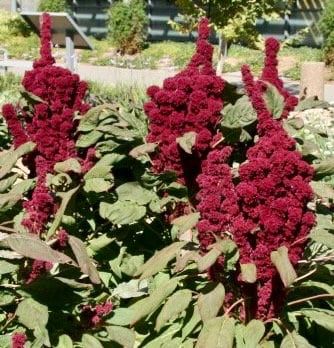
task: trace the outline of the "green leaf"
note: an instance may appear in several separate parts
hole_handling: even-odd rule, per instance
[[[303,337],[296,333],[298,332],[294,331],[293,332],[289,332],[287,336],[285,336],[281,343],[280,348],[317,348],[312,345]]]
[[[4,193],[6,191],[15,183],[19,176],[19,174],[14,174],[0,181],[0,193]]]
[[[163,270],[172,259],[176,257],[176,255],[187,242],[176,242],[159,251],[152,256],[145,264],[140,267],[135,276],[141,275],[140,279],[148,278],[153,275]]]
[[[75,264],[73,260],[68,256],[53,249],[38,237],[38,236],[30,234],[23,234],[13,233],[2,241],[10,248],[19,254],[32,259],[51,262],[54,263],[71,264]]]
[[[316,108],[325,109],[329,108],[330,106],[330,104],[324,101],[317,99],[317,97],[311,97],[304,99],[299,102],[295,110],[298,111],[303,111]]]
[[[117,239],[115,238],[111,238],[109,237],[105,234],[102,235],[89,241],[89,248],[92,250],[96,253],[102,249],[109,245]]]
[[[133,325],[143,318],[150,314],[154,313],[159,307],[164,300],[176,289],[178,283],[178,279],[172,279],[165,282],[158,288],[151,293],[149,297],[140,300],[128,308],[132,311],[131,321],[129,324]]]
[[[264,97],[268,110],[270,111],[275,119],[279,119],[282,115],[284,109],[285,103],[284,98],[279,92],[276,87],[270,84],[267,84],[267,88]]]
[[[133,316],[133,310],[129,308],[123,308],[119,307],[121,308],[117,308],[114,310],[111,318],[106,319],[106,323],[113,325],[127,326],[128,325],[131,323]]]
[[[147,295],[148,289],[148,281],[144,280],[133,279],[126,283],[120,283],[113,291],[113,296],[118,296],[123,299],[126,299],[140,297],[146,295]]]
[[[252,263],[249,263],[245,264],[240,264],[241,270],[241,275],[242,281],[246,282],[247,283],[255,283],[257,278],[257,274],[256,265]]]
[[[201,322],[201,317],[199,311],[198,306],[195,302],[194,306],[190,306],[189,309],[191,314],[192,314],[189,320],[186,316],[184,322],[182,329],[182,338],[183,340],[189,337],[194,330],[198,327]]]
[[[81,166],[78,160],[74,158],[70,158],[66,160],[65,161],[56,163],[54,167],[54,170],[59,173],[67,173],[72,172],[80,174],[81,172]]]
[[[135,346],[135,342],[136,336],[134,331],[130,329],[119,326],[106,326],[106,329],[111,340],[121,345],[122,347],[127,348],[132,348]]]
[[[247,325],[245,329],[244,328],[244,333],[243,337],[245,345],[245,348],[257,348],[259,343],[264,335],[265,333],[265,326],[262,321],[258,320],[251,320]]]
[[[235,327],[235,320],[226,316],[214,318],[204,323],[204,325],[199,335],[197,343],[195,348],[233,348],[234,337]]]
[[[147,143],[140,145],[132,149],[129,153],[130,156],[137,159],[138,158],[144,155],[146,155],[155,151],[158,145],[154,143]]]
[[[125,255],[120,266],[120,268],[121,272],[131,277],[135,275],[138,271],[140,267],[144,264],[144,255],[132,255],[134,256],[129,255]]]
[[[0,171],[0,179],[1,179],[7,175],[11,170],[14,166],[18,160],[18,159],[34,150],[36,146],[33,142],[28,142],[20,146],[15,150],[9,150],[9,151],[4,154],[6,155],[1,156],[0,165],[1,166]]]
[[[217,316],[224,302],[225,294],[225,290],[223,285],[219,283],[213,290],[206,294],[200,294],[198,298],[198,306],[202,320],[205,322]]]
[[[80,148],[87,148],[92,146],[96,144],[99,139],[103,136],[103,133],[96,130],[94,130],[86,134],[82,134],[79,138],[76,143],[76,146]]]
[[[237,261],[239,257],[238,250],[236,244],[232,241],[228,239],[224,239],[219,241],[211,246],[211,250],[205,255],[197,261],[198,267],[199,272],[203,272],[212,266],[216,261],[221,254],[225,254],[226,262],[228,270],[234,270],[234,265]]]
[[[85,174],[84,179],[87,180],[95,178],[101,178],[110,180],[113,179],[113,176],[111,172],[112,168],[112,166],[108,164],[103,164],[102,159],[97,163]]]
[[[103,346],[100,341],[93,336],[88,334],[83,334],[82,339],[82,348],[103,348]]]
[[[287,247],[283,246],[276,251],[271,252],[271,260],[275,266],[277,270],[280,275],[282,281],[285,286],[286,287],[290,286],[294,281],[297,277],[297,275],[291,263],[288,255],[288,251]]]
[[[322,228],[316,228],[314,229],[313,229],[310,235],[310,238],[314,241],[318,243],[320,243],[328,247],[329,248],[334,249],[334,234],[327,230]]]
[[[137,182],[128,182],[118,187],[117,186],[116,192],[120,201],[130,201],[138,204],[139,205],[145,205],[152,201],[152,200],[157,198],[156,194],[153,192],[144,188]]]
[[[312,181],[310,184],[315,194],[321,198],[334,199],[334,192],[333,188],[324,182]]]
[[[67,207],[72,198],[76,193],[79,190],[80,186],[78,186],[66,192],[61,192],[57,194],[62,198],[62,200],[61,204],[56,214],[53,222],[47,233],[47,235],[46,239],[48,240],[54,235],[58,228],[60,224],[65,213]]]
[[[171,295],[164,305],[156,320],[155,330],[159,332],[164,325],[171,319],[174,318],[181,313],[188,307],[190,303],[192,298],[192,292],[188,289],[184,289],[178,291]]]
[[[68,335],[62,334],[64,335],[59,336],[58,345],[57,344],[56,348],[73,348],[73,343],[71,339]]]
[[[110,115],[110,105],[106,104],[102,104],[92,108],[89,110],[87,112],[82,118],[80,122],[78,127],[78,131],[83,132],[88,132],[93,130],[97,127],[99,122],[99,118],[105,114]]]
[[[197,133],[192,131],[185,133],[182,137],[178,137],[176,140],[176,141],[179,145],[186,153],[191,154],[192,154],[192,149],[196,142]]]
[[[21,88],[20,93],[23,98],[27,100],[29,104],[33,104],[34,105],[40,103],[45,103],[45,101],[41,98],[38,96],[28,91],[22,87]]]
[[[327,311],[319,309],[304,309],[299,311],[301,314],[313,321],[320,326],[324,327],[327,331],[334,332],[334,311]]]
[[[42,329],[46,326],[49,318],[48,307],[39,303],[31,298],[28,298],[19,303],[16,312],[19,322],[28,328],[33,330],[37,328]]]
[[[102,178],[92,178],[94,179],[89,179],[85,181],[83,188],[86,192],[94,192],[98,193],[105,192],[109,191],[113,186],[114,185],[110,182],[109,182]]]
[[[0,260],[0,275],[6,274],[14,272],[18,269],[18,265],[10,263],[10,262],[4,260]]]
[[[15,300],[15,296],[10,292],[6,290],[1,290],[0,293],[0,307],[5,306],[6,306],[13,303]]]
[[[146,212],[146,208],[135,203],[136,202],[124,201],[118,201],[112,204],[105,202],[101,202],[99,210],[101,217],[110,221],[115,224],[123,225],[127,225],[136,222],[145,216]]]
[[[316,175],[322,177],[334,174],[334,157],[330,157],[321,161],[321,162],[317,164],[313,164],[314,170],[315,168]]]
[[[88,256],[85,244],[79,239],[77,237],[71,236],[70,235],[68,243],[71,247],[79,265],[81,270],[84,274],[88,275],[92,283],[96,284],[100,284],[101,282],[99,275],[95,266],[92,261]]]
[[[179,234],[182,234],[187,231],[191,229],[196,226],[200,218],[200,213],[192,213],[190,214],[181,216],[175,219],[171,222],[172,224],[178,227]]]

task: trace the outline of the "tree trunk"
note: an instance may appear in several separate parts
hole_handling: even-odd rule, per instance
[[[224,63],[227,56],[228,47],[228,43],[226,39],[224,37],[222,33],[219,36],[218,56],[218,61],[217,68],[216,72],[218,76],[221,76],[223,73]]]

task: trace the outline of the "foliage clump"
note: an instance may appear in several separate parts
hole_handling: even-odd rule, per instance
[[[70,12],[70,5],[68,0],[40,0],[38,7],[38,11],[43,12]]]
[[[143,48],[145,43],[147,32],[148,17],[146,11],[146,3],[142,0],[131,0],[127,1],[117,1],[112,4],[108,12],[108,36],[111,41],[122,54],[134,54],[141,51]]]
[[[323,35],[324,41],[324,50],[326,59],[328,64],[334,64],[334,4],[332,1],[328,0],[326,1],[325,2],[325,8],[323,12],[323,15],[320,21],[320,27]]]

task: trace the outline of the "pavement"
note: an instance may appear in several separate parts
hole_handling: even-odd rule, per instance
[[[136,85],[146,87],[150,85],[162,85],[163,80],[174,75],[178,72],[173,69],[161,69],[157,70],[141,69],[120,68],[108,66],[94,66],[89,64],[79,63],[76,71],[80,76],[83,79],[106,84],[113,85],[121,84],[126,85]],[[22,76],[26,70],[30,70],[32,67],[32,61],[14,60],[10,60],[10,66],[7,70]],[[224,73],[223,78],[230,83],[240,86],[242,85],[240,72]],[[295,95],[299,95],[299,82],[286,79],[284,79],[285,85],[289,91]],[[325,100],[329,102],[334,102],[334,84],[325,84]]]

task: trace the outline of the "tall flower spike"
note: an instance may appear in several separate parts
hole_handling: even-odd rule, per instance
[[[78,75],[72,73],[68,70],[54,65],[54,60],[51,54],[51,17],[47,14],[43,14],[41,30],[41,56],[39,60],[35,61],[33,70],[26,72],[22,82],[23,88],[44,101],[31,105],[32,113],[25,110],[15,110],[13,106],[6,105],[3,109],[5,118],[17,146],[26,141],[33,141],[36,145],[36,149],[26,162],[32,174],[37,174],[37,183],[30,200],[23,202],[27,215],[22,224],[32,233],[39,233],[43,232],[45,225],[53,215],[57,207],[54,197],[46,185],[46,178],[48,173],[53,173],[54,164],[78,156],[75,145],[77,121],[73,120],[76,113],[84,114],[90,107],[83,101],[87,88],[87,83],[80,80]],[[78,158],[87,170],[92,164],[92,150],[89,154],[90,158],[86,160]]]
[[[268,82],[275,86],[279,92],[283,97],[285,101],[285,107],[282,114],[281,118],[287,118],[289,113],[294,110],[294,109],[298,103],[298,98],[290,94],[285,88],[283,82],[279,77],[278,70],[278,58],[277,58],[280,47],[279,42],[274,38],[268,38],[265,42],[265,60],[261,78],[262,81]]]
[[[240,263],[255,263],[257,270],[257,285],[244,287],[245,297],[252,299],[248,308],[254,318],[267,319],[278,315],[282,308],[285,292],[277,272],[270,259],[270,253],[285,245],[289,251],[289,256],[294,266],[301,259],[306,238],[314,224],[314,214],[308,210],[307,205],[313,198],[313,193],[309,183],[313,175],[313,168],[303,160],[301,154],[297,151],[295,142],[284,130],[279,120],[274,120],[267,108],[263,96],[265,87],[261,81],[254,82],[252,75],[248,68],[242,68],[247,93],[258,116],[258,128],[259,140],[247,153],[248,161],[239,167],[239,177],[240,181],[236,188],[240,213],[233,223],[233,234],[240,251]]]
[[[215,133],[215,127],[220,117],[220,112],[223,105],[221,98],[224,82],[220,77],[216,76],[212,65],[213,47],[208,41],[210,32],[208,19],[202,19],[199,25],[199,34],[194,55],[186,68],[175,76],[165,80],[162,88],[151,86],[147,91],[151,101],[145,104],[145,110],[149,119],[149,133],[147,140],[158,144],[158,151],[153,157],[153,168],[155,172],[173,171],[177,173],[180,182],[187,183],[189,188],[193,189],[196,184],[195,179],[200,171],[200,163],[206,156],[210,146],[210,142]],[[177,138],[181,137],[188,132],[196,132],[196,140],[192,150],[192,154],[188,154],[177,144]]]
[[[52,27],[51,16],[47,13],[43,13],[41,17],[40,18],[40,39],[41,43],[40,50],[40,59],[35,61],[33,64],[33,67],[36,68],[54,64],[55,60],[53,56],[52,55]]]

